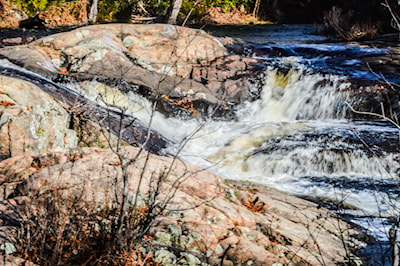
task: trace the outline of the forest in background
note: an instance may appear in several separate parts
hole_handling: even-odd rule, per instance
[[[369,38],[385,33],[394,31],[393,27],[394,23],[392,15],[385,6],[389,5],[392,9],[394,14],[398,14],[400,3],[396,0],[328,0],[324,1],[316,0],[192,0],[188,1],[176,0],[89,0],[0,0],[0,18],[3,18],[0,27],[14,27],[12,23],[7,24],[4,18],[8,10],[17,9],[23,11],[26,15],[31,17],[40,12],[42,18],[46,19],[49,27],[57,27],[77,25],[90,23],[125,22],[131,22],[133,17],[141,19],[152,18],[152,22],[168,22],[168,18],[173,7],[178,9],[177,16],[173,23],[180,25],[184,22],[188,25],[221,24],[248,24],[264,21],[275,23],[325,23],[328,32],[332,32],[347,40]],[[97,11],[93,20],[93,9]],[[213,21],[213,17],[222,19]],[[257,19],[249,19],[250,16]]]

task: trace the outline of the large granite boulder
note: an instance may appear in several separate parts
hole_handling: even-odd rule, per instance
[[[77,139],[75,131],[69,129],[69,122],[70,116],[61,103],[57,102],[53,98],[31,83],[15,78],[4,76],[0,76],[0,160],[14,156],[33,154],[37,154],[52,151],[65,151],[76,147],[77,143]]]
[[[251,78],[256,70],[257,60],[228,54],[230,53],[219,40],[201,30],[187,28],[170,25],[158,24],[145,25],[141,24],[107,24],[82,27],[71,31],[48,36],[35,41],[25,46],[7,47],[0,49],[0,54],[24,67],[48,77],[63,74],[79,80],[85,79],[112,80],[123,79],[129,83],[141,86],[150,93],[162,96],[161,100],[179,106],[176,101],[184,99],[191,102],[198,100],[215,105],[228,102],[237,103],[252,97],[252,90],[254,86]]]
[[[322,262],[326,265],[337,265],[349,259],[349,244],[353,249],[358,242],[350,236],[356,232],[342,221],[337,219],[327,210],[309,202],[280,193],[238,184],[234,185],[226,183],[211,173],[184,162],[178,161],[170,158],[160,157],[142,152],[127,169],[129,180],[129,198],[134,199],[137,191],[142,202],[135,206],[142,208],[150,198],[161,204],[164,200],[168,200],[167,208],[156,218],[156,222],[147,234],[146,239],[153,242],[146,247],[147,252],[153,253],[154,259],[164,265],[172,265],[186,257],[197,265],[209,265],[266,265],[281,264],[318,265]],[[2,219],[15,220],[14,227],[10,224],[4,225],[1,232],[20,230],[18,226],[18,217],[26,217],[26,209],[32,215],[36,212],[46,212],[45,207],[40,205],[44,198],[51,199],[53,203],[60,202],[61,213],[69,214],[68,218],[63,219],[65,228],[70,228],[69,223],[77,223],[81,219],[93,216],[94,220],[80,226],[80,230],[86,231],[89,225],[96,222],[101,213],[115,205],[117,198],[121,199],[122,184],[120,159],[109,149],[86,148],[76,151],[43,154],[36,156],[23,156],[11,158],[0,162],[1,205],[14,205],[13,212],[2,211]],[[127,160],[138,155],[139,149],[130,147],[120,151]],[[159,176],[162,176],[162,185],[158,193],[154,188]],[[18,243],[13,243],[8,237],[8,241],[18,249]],[[84,210],[86,214],[78,212]]]

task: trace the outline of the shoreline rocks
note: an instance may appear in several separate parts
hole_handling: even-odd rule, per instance
[[[185,252],[191,255],[191,259],[209,265],[218,265],[223,259],[223,265],[234,265],[250,263],[261,265],[300,263],[315,265],[323,261],[327,265],[333,265],[350,259],[357,261],[356,257],[348,258],[347,248],[356,248],[363,244],[352,237],[358,232],[323,208],[319,208],[316,204],[274,191],[268,191],[262,188],[248,187],[226,183],[212,173],[183,162],[164,157],[160,157],[142,152],[134,163],[128,167],[129,179],[129,195],[134,196],[141,174],[143,178],[140,190],[141,200],[140,209],[146,204],[146,198],[151,190],[152,179],[169,170],[163,182],[157,199],[163,202],[173,190],[175,195],[168,201],[167,209],[156,217],[156,222],[147,235],[154,248],[154,255],[164,257],[164,265],[170,265],[165,256],[171,258],[176,255],[172,250]],[[0,162],[0,176],[2,187],[1,203],[11,202],[21,217],[25,217],[24,208],[40,211],[44,206],[39,205],[45,198],[57,196],[54,200],[65,202],[73,202],[73,198],[80,197],[75,205],[69,205],[68,214],[84,209],[89,213],[112,206],[121,194],[121,170],[117,156],[109,149],[85,148],[68,152],[48,153],[35,156],[24,156],[14,157]],[[130,157],[138,154],[138,148],[128,147],[123,151]],[[19,230],[10,225],[3,225],[4,230]],[[41,162],[41,167],[33,167],[31,163],[36,160]],[[70,222],[79,223],[71,218]],[[17,201],[22,198],[30,200]],[[179,186],[174,187],[177,181]]]
[[[62,104],[58,103],[54,99],[39,88],[28,82],[15,78],[0,76],[0,160],[11,157],[53,151],[66,151],[77,147],[77,139],[76,132],[68,128],[70,116]]]
[[[154,182],[163,178],[155,202],[167,202],[168,207],[158,214],[153,225],[145,235],[146,251],[158,262],[168,266],[177,262],[209,265],[231,265],[246,264],[261,265],[277,263],[286,264],[294,263],[315,265],[321,262],[332,265],[349,260],[359,263],[359,259],[351,252],[364,245],[352,236],[359,233],[327,210],[313,203],[277,192],[227,183],[210,172],[182,161],[151,154],[128,145],[121,152],[123,158],[133,160],[126,169],[129,179],[128,198],[138,199],[136,207],[144,208],[154,194]],[[134,108],[126,95],[137,93],[163,102],[165,114],[169,112],[165,105],[177,105],[182,109],[193,108],[199,100],[205,102],[206,106],[238,103],[250,97],[249,85],[256,61],[232,55],[213,38],[200,31],[162,25],[140,25],[111,24],[86,27],[40,39],[28,45],[0,49],[0,54],[28,69],[51,78],[71,77],[79,86],[99,75],[106,80],[126,80],[132,83],[118,88],[117,92],[101,84],[96,88],[103,91],[102,100],[107,105],[117,104],[121,107]],[[68,106],[63,106],[31,83],[15,78],[0,76],[0,147],[3,156],[0,160],[0,220],[0,246],[12,247],[8,255],[17,255],[23,243],[21,228],[34,221],[36,217],[45,217],[43,222],[57,222],[48,211],[48,202],[59,207],[53,210],[66,217],[66,225],[93,233],[89,227],[98,228],[116,218],[103,214],[119,205],[122,193],[121,162],[116,153],[109,149],[91,148],[79,148],[75,140],[77,136],[67,112]],[[166,54],[161,54],[164,46],[175,47],[171,50],[176,61],[166,69]],[[189,42],[177,45],[177,38],[187,36],[200,39],[197,46]],[[151,45],[146,48],[139,45],[144,38]],[[24,137],[19,143],[9,136]],[[37,122],[47,127],[30,127]],[[45,141],[39,137],[48,133]],[[13,128],[17,120],[21,126]],[[160,51],[149,51],[157,46]],[[107,94],[111,101],[105,102]],[[34,216],[45,213],[49,216]],[[77,235],[71,228],[70,233]],[[171,70],[175,75],[169,76]]]
[[[245,100],[251,99],[260,86],[255,79],[259,69],[257,60],[230,54],[220,41],[200,30],[161,24],[103,24],[83,27],[70,31],[44,37],[26,45],[0,48],[0,54],[11,61],[46,77],[53,77],[59,75],[67,76],[75,80],[98,79],[118,80],[122,79],[133,85],[141,86],[158,100],[166,102],[165,107],[173,100],[172,106],[182,109],[189,109],[176,103],[178,101],[188,101],[194,106],[199,102],[217,109],[221,106],[229,104],[237,104]]]

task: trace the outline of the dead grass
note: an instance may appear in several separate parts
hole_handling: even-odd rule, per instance
[[[23,12],[15,7],[10,5],[6,0],[0,0],[0,28],[17,28],[20,20],[28,18],[27,17],[27,15]]]
[[[211,7],[208,11],[208,15],[204,19],[207,24],[220,25],[236,25],[259,24],[270,24],[271,22],[261,20],[251,14],[235,9],[229,12],[223,12],[222,8],[218,7]]]
[[[79,25],[87,23],[87,8],[88,2],[84,0],[79,0],[81,1],[64,2],[60,5],[56,5],[50,6],[48,10],[42,13],[42,17],[46,20],[47,26],[54,27],[72,26]]]

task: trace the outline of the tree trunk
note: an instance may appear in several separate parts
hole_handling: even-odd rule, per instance
[[[91,5],[89,14],[88,18],[89,22],[94,23],[97,21],[97,16],[98,10],[97,3],[98,5],[98,0],[93,0]]]
[[[273,3],[273,8],[276,12],[278,4],[278,0],[274,0]]]
[[[170,24],[176,24],[176,22],[178,15],[179,12],[182,4],[182,0],[171,0],[170,3],[168,10],[167,17],[167,23]]]
[[[398,239],[397,232],[398,228],[398,224],[396,224],[392,226],[389,232],[389,238],[392,250],[392,266],[397,266],[400,264],[399,261],[399,252]]]
[[[258,16],[260,6],[261,0],[256,0],[255,5],[253,12],[253,16],[256,17]]]

